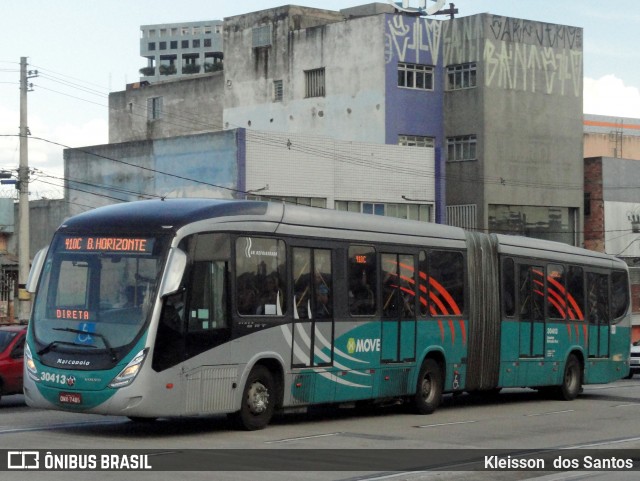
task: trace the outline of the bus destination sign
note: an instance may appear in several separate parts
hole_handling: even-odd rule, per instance
[[[68,236],[64,238],[64,246],[63,250],[67,251],[86,252],[112,252],[153,253],[154,238],[111,237],[93,236]]]

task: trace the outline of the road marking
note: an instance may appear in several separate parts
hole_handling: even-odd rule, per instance
[[[416,428],[423,428],[436,427],[454,425],[455,425],[475,423],[478,421],[473,420],[471,421],[463,421],[459,422],[443,423],[435,424],[423,425],[413,426]]]
[[[543,416],[556,414],[560,414],[574,412],[576,411],[572,409],[571,410],[567,410],[551,412],[540,413],[530,414],[524,415],[527,417]]]
[[[265,441],[265,444],[270,444],[283,443],[295,441],[311,439],[341,435],[341,432],[335,432],[337,433],[332,433],[313,435],[300,437],[288,438],[279,440],[269,441]]]

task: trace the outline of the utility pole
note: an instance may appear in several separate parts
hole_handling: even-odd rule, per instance
[[[27,57],[21,57],[20,69],[20,160],[18,173],[19,201],[18,222],[19,220],[18,233],[19,237],[18,252],[19,261],[18,282],[19,289],[18,294],[19,305],[18,314],[18,321],[23,322],[28,321],[30,315],[31,301],[29,293],[25,289],[30,267],[29,236],[29,189],[28,144],[27,105],[27,94],[29,86],[27,80]]]

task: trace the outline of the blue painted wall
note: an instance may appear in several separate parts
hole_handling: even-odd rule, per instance
[[[442,22],[413,16],[387,14],[385,21],[386,50],[385,54],[386,70],[385,74],[386,88],[386,144],[397,144],[399,135],[413,135],[435,137],[436,211],[436,222],[442,223],[446,218],[443,145],[444,137],[443,99],[444,93],[444,66],[442,62]],[[418,90],[398,87],[398,62],[410,63],[434,66],[434,91]]]

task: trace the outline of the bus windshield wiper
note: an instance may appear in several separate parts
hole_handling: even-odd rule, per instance
[[[72,328],[53,328],[53,330],[60,331],[69,332],[79,334],[90,335],[97,337],[102,340],[104,345],[111,355],[113,361],[117,361],[116,351],[112,347],[105,336],[99,333],[95,332],[90,332]],[[85,344],[71,343],[66,343],[64,344],[78,345],[85,346]]]
[[[85,347],[96,348],[96,346],[76,343],[72,342],[68,342],[55,340],[48,344],[42,349],[38,351],[38,355],[41,355],[46,353],[50,351],[54,346],[59,345],[64,345],[78,347]]]

